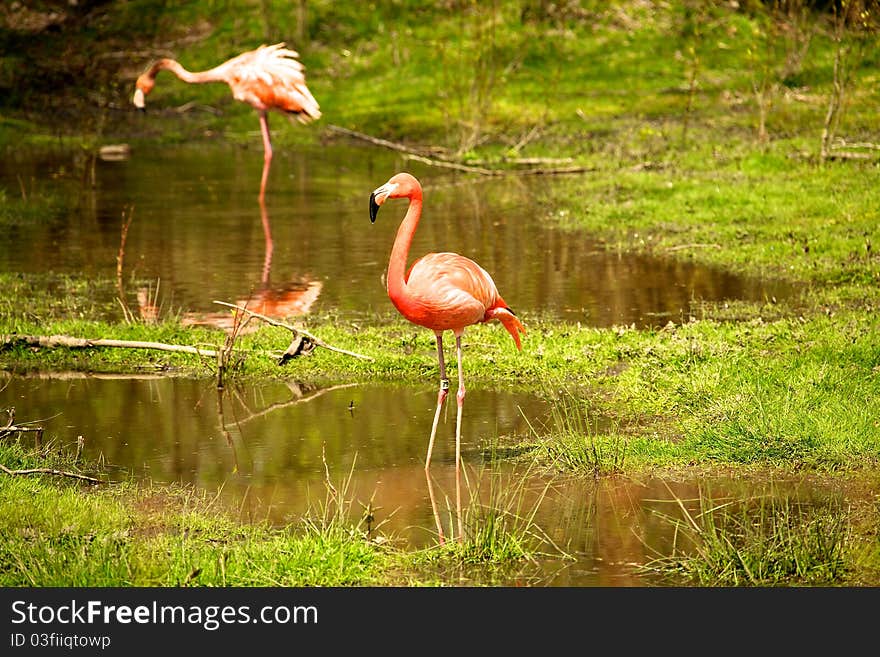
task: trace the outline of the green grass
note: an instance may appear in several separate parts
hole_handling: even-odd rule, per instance
[[[773,495],[749,501],[729,501],[713,499],[711,494],[700,492],[699,512],[689,511],[681,500],[677,500],[683,517],[666,516],[666,521],[675,525],[680,532],[681,544],[674,546],[671,554],[661,556],[645,564],[644,569],[697,586],[825,586],[845,584],[857,568],[858,552],[851,529],[850,510],[839,502],[811,504]]]
[[[589,397],[581,399],[569,392],[552,399],[551,418],[549,426],[531,428],[539,449],[530,450],[533,457],[557,470],[595,476],[607,476],[627,471],[627,452],[630,442],[620,429],[618,422],[595,412]]]
[[[823,167],[786,157],[784,152],[744,154],[732,160],[716,157],[701,165],[677,165],[665,170],[632,173],[625,171],[568,180],[552,187],[543,202],[549,219],[567,227],[589,230],[613,248],[684,257],[754,275],[815,283],[852,284],[874,287],[880,282],[880,227],[875,209],[880,203],[880,194],[873,183],[877,164],[833,163]]]
[[[217,502],[186,488],[139,486],[127,481],[94,485],[48,476],[4,476],[0,481],[0,586],[265,586],[366,585],[382,581],[396,558],[392,552],[364,539],[353,520],[336,518],[325,524],[305,523],[276,529],[261,523],[241,523],[234,520],[232,510],[217,508]],[[68,457],[25,451],[18,444],[0,444],[0,458],[9,468],[50,467],[75,471]]]
[[[594,388],[579,399],[567,394],[555,405],[554,422],[537,432],[536,441],[546,453],[546,461],[569,470],[593,472],[637,471],[648,468],[692,465],[789,467],[831,471],[837,469],[875,469],[880,463],[880,405],[878,322],[876,317],[853,312],[839,317],[734,323],[697,321],[649,334],[629,330],[627,341],[619,345],[620,361],[612,375],[596,378]],[[615,427],[603,428],[592,425],[590,416],[617,418]]]

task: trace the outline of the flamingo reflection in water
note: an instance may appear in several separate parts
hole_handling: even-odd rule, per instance
[[[272,237],[270,220],[264,199],[260,198],[259,203],[265,242],[265,248],[260,285],[248,297],[236,300],[236,305],[273,319],[281,320],[291,317],[307,315],[314,304],[321,294],[323,283],[306,276],[278,285],[271,284],[271,274],[274,245]],[[246,320],[243,324],[238,314],[226,311],[214,312],[185,312],[181,318],[181,324],[188,326],[208,326],[221,329],[229,333],[244,334],[257,330],[258,324]],[[159,311],[148,288],[139,288],[137,295],[140,317],[146,321],[156,321]]]
[[[437,532],[438,541],[441,545],[445,544],[445,536],[438,507],[430,470],[425,468],[425,474],[432,512]],[[464,538],[461,499],[461,468],[456,468],[455,473],[456,513],[456,517],[458,529],[458,541],[463,542]]]

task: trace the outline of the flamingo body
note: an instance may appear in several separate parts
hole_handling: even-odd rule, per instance
[[[455,253],[428,253],[413,263],[405,278],[405,292],[396,287],[388,293],[397,310],[412,323],[437,331],[451,330],[459,334],[468,326],[504,316],[504,311],[510,312],[506,303],[500,295],[490,274],[473,260]],[[518,330],[512,330],[511,334],[517,346],[522,349]]]
[[[421,216],[422,202],[422,189],[418,180],[409,173],[398,173],[386,183],[373,191],[370,198],[370,219],[374,222],[379,208],[390,198],[408,198],[409,202],[407,212],[399,227],[390,257],[387,275],[387,289],[389,297],[400,313],[412,323],[430,329],[435,333],[441,384],[425,464],[428,469],[441,407],[447,395],[449,385],[446,376],[442,340],[443,331],[452,330],[455,336],[459,379],[456,437],[456,471],[460,463],[460,437],[461,415],[465,392],[462,364],[461,338],[466,327],[496,319],[502,323],[513,339],[518,350],[522,348],[520,334],[525,334],[525,328],[501,296],[490,274],[473,260],[455,253],[430,253],[415,261],[407,271],[406,266],[410,245]]]
[[[139,110],[145,107],[145,96],[154,89],[156,77],[161,70],[169,70],[184,82],[195,84],[222,82],[228,84],[235,99],[249,104],[259,111],[275,110],[295,115],[302,123],[321,118],[320,106],[306,85],[303,65],[298,59],[298,53],[285,47],[284,42],[269,46],[263,45],[255,50],[243,53],[209,70],[198,72],[190,72],[174,59],[166,58],[156,60],[137,80],[133,102]]]

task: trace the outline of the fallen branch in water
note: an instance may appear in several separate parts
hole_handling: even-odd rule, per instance
[[[12,476],[19,475],[42,474],[48,474],[73,478],[96,484],[104,483],[101,480],[81,474],[49,468],[38,468],[13,470],[0,463],[0,471]]]
[[[45,348],[55,348],[62,347],[74,349],[82,348],[109,347],[159,350],[173,352],[186,353],[215,358],[218,353],[214,350],[184,345],[176,345],[154,342],[107,339],[98,339],[78,338],[62,335],[42,336],[20,335],[5,335],[0,343],[0,350],[17,345],[35,346]]]
[[[313,346],[319,346],[329,350],[369,361],[374,361],[371,357],[332,346],[301,328],[297,328],[248,309],[244,307],[229,303],[215,300],[213,303],[233,308],[265,321],[271,325],[287,329],[295,336],[291,344],[282,356],[280,364],[288,360],[283,356],[292,357],[302,353],[307,353],[311,350],[309,345],[305,344],[306,339]]]

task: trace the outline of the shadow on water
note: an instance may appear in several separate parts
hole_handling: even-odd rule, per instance
[[[46,438],[70,447],[82,435],[85,458],[104,460],[118,476],[158,482],[187,484],[214,495],[243,520],[285,525],[310,514],[326,500],[328,482],[346,493],[354,512],[372,516],[361,528],[414,549],[481,533],[490,522],[512,521],[518,533],[540,540],[539,558],[516,562],[508,568],[444,573],[454,581],[502,585],[643,586],[653,582],[638,565],[670,552],[681,538],[665,517],[679,512],[677,498],[696,511],[705,481],[672,482],[605,477],[564,476],[535,471],[528,459],[492,458],[518,443],[551,415],[550,403],[529,394],[472,388],[463,420],[463,470],[457,479],[454,462],[455,410],[441,418],[429,479],[422,466],[437,393],[432,386],[407,387],[387,384],[350,384],[320,388],[292,383],[229,388],[221,395],[212,380],[160,377],[127,378],[79,375],[6,378],[0,386],[0,408],[14,407],[18,419],[42,425]],[[744,498],[762,493],[768,481],[714,481],[716,493]],[[819,493],[783,481],[781,492],[809,496]]]
[[[384,273],[404,203],[371,225],[366,211],[370,191],[396,171],[409,170],[422,180],[425,192],[425,212],[411,248],[412,259],[429,251],[455,251],[475,259],[492,274],[504,297],[522,315],[536,314],[600,327],[618,324],[661,325],[686,319],[699,301],[782,298],[791,292],[783,284],[744,278],[686,261],[631,254],[611,253],[591,237],[555,228],[535,201],[535,180],[519,178],[487,179],[440,170],[402,159],[397,153],[337,143],[275,154],[265,205],[257,199],[263,157],[258,151],[211,144],[168,148],[133,147],[129,159],[96,162],[94,187],[79,184],[66,155],[29,159],[23,153],[0,164],[0,183],[12,194],[44,185],[69,196],[68,210],[53,219],[14,227],[15,237],[0,244],[0,266],[10,271],[74,273],[114,279],[123,216],[132,218],[125,245],[125,276],[150,283],[149,304],[195,322],[216,320],[216,300],[274,304],[299,313],[328,311],[338,316],[394,316],[385,292]]]

